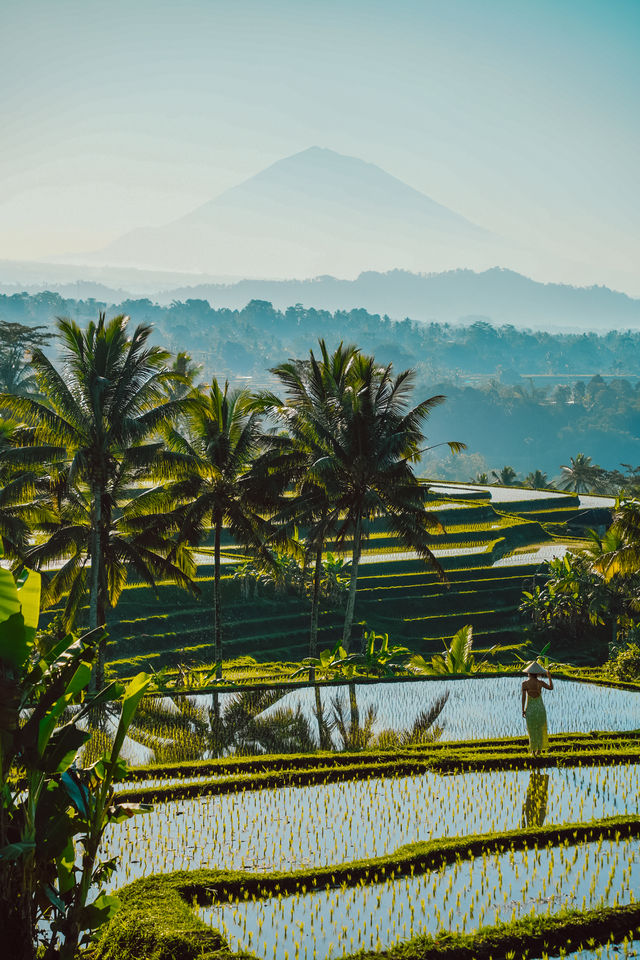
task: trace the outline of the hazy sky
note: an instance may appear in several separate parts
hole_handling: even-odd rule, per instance
[[[369,160],[482,226],[575,262],[565,279],[586,283],[606,283],[639,295],[640,0],[261,0],[123,0],[0,0],[0,258],[32,259],[99,247],[134,226],[157,225],[177,217],[274,161],[315,144]]]

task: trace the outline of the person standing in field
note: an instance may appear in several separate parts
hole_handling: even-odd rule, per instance
[[[526,720],[527,729],[529,737],[529,746],[531,753],[535,756],[548,749],[548,735],[546,710],[542,698],[542,689],[553,690],[553,683],[549,671],[544,669],[537,661],[533,661],[524,668],[523,672],[527,674],[527,678],[522,684],[522,715]],[[541,679],[546,676],[548,683]]]

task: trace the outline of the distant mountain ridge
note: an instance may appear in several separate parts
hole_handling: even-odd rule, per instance
[[[458,323],[480,318],[488,320],[495,325],[511,324],[520,327],[554,330],[605,330],[634,328],[640,326],[640,300],[603,286],[579,287],[554,283],[542,283],[507,269],[493,268],[483,272],[456,270],[434,274],[416,274],[405,271],[365,272],[352,281],[326,276],[304,281],[244,280],[233,282],[193,282],[194,277],[184,274],[144,273],[118,268],[74,267],[31,264],[16,264],[16,272],[9,261],[0,261],[0,292],[10,295],[28,291],[36,293],[48,290],[67,298],[87,300],[91,298],[108,307],[116,307],[126,301],[144,297],[166,306],[173,301],[206,300],[213,306],[243,309],[250,300],[265,300],[282,310],[299,303],[305,306],[333,311],[359,308],[397,320],[406,319]]]
[[[600,330],[640,326],[640,300],[602,286],[578,287],[553,283],[541,283],[507,269],[493,268],[482,272],[456,270],[435,274],[421,275],[404,271],[366,272],[351,281],[328,276],[305,281],[246,280],[231,284],[205,284],[175,288],[162,294],[159,301],[206,299],[215,307],[241,308],[251,299],[269,300],[276,308],[283,309],[296,303],[331,311],[361,307],[373,313],[386,314],[395,320],[407,317],[419,321],[458,322],[471,319],[484,318],[498,325],[530,326],[541,329],[587,329]]]

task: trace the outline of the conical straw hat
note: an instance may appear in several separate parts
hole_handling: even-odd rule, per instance
[[[546,675],[547,671],[539,664],[537,660],[534,660],[525,667],[522,672],[529,674],[542,675]]]

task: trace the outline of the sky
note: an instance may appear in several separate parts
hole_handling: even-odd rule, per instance
[[[165,224],[287,155],[318,145],[370,161],[484,228],[541,250],[539,278],[605,284],[640,296],[640,163],[640,0],[347,0],[124,0],[0,0],[0,258],[32,260],[97,249],[132,228]],[[556,255],[566,276],[552,275]]]

